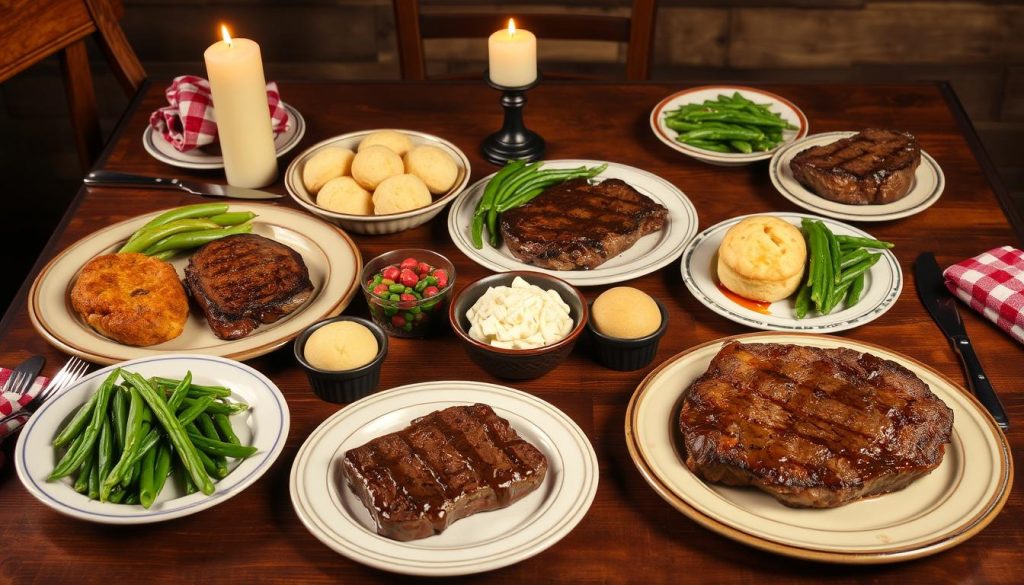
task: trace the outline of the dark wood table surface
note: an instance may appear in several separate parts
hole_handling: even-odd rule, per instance
[[[547,582],[613,583],[720,582],[845,582],[1020,583],[1024,551],[1024,500],[1015,489],[1001,514],[981,533],[958,547],[924,559],[884,566],[839,566],[791,559],[756,550],[704,529],[665,503],[644,481],[628,455],[623,429],[626,405],[635,388],[653,366],[696,344],[750,331],[709,311],[688,294],[676,263],[630,282],[666,303],[671,323],[654,364],[635,373],[604,370],[581,346],[553,373],[532,381],[508,383],[492,377],[470,362],[450,332],[427,340],[394,339],[382,373],[381,388],[429,380],[464,379],[507,384],[543,398],[569,414],[587,434],[597,453],[601,480],[594,504],[577,528],[549,550],[519,564],[459,581],[500,583]],[[300,523],[290,503],[288,477],[295,454],[307,436],[340,406],[317,400],[294,360],[290,344],[248,363],[270,377],[281,388],[291,408],[291,432],[283,453],[264,477],[229,501],[203,512],[164,523],[131,527],[108,526],[73,520],[49,509],[27,494],[9,463],[0,474],[1,541],[0,583],[52,583],[64,581],[251,582],[259,581],[385,583],[402,579],[344,558],[316,540]],[[912,265],[919,252],[933,250],[943,266],[1018,239],[995,195],[978,141],[951,90],[944,84],[869,85],[765,85],[802,107],[814,133],[874,126],[907,128],[942,166],[947,182],[944,194],[930,210],[902,220],[859,226],[895,244],[906,282],[897,305],[876,321],[840,335],[890,347],[934,367],[961,385],[964,379],[956,357],[916,297]],[[798,210],[773,189],[765,162],[738,168],[710,167],[666,148],[650,133],[647,116],[656,102],[681,87],[661,84],[544,84],[529,93],[526,122],[548,140],[548,158],[587,158],[614,161],[654,172],[682,189],[697,207],[700,228],[746,213]],[[303,148],[336,134],[376,127],[411,128],[443,136],[463,149],[472,161],[474,181],[496,170],[479,155],[480,140],[501,125],[497,93],[480,83],[283,83],[282,95],[302,112],[309,127],[300,147],[281,159],[281,170]],[[171,192],[99,188],[80,191],[35,268],[86,234],[132,216],[197,200]],[[1018,465],[1024,448],[1024,388],[1020,380],[1024,348],[971,310],[960,308],[968,331],[1014,423],[1008,435]],[[220,173],[186,171],[157,162],[143,150],[140,139],[150,113],[163,102],[163,83],[145,87],[126,114],[98,168],[224,181]],[[398,247],[429,247],[454,259],[462,285],[489,273],[455,249],[446,230],[446,212],[428,224],[393,236],[354,236],[365,260]],[[67,356],[47,345],[31,326],[24,301],[30,278],[0,323],[0,364],[10,367],[35,352],[47,356],[46,374],[52,375]],[[358,296],[345,312],[366,315],[365,301]],[[591,301],[606,287],[584,289]],[[285,193],[281,179],[269,189]]]

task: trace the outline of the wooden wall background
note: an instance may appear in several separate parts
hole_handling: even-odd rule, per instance
[[[688,84],[705,81],[799,81],[832,80],[876,81],[945,79],[952,82],[1011,193],[1024,209],[1024,3],[1018,1],[864,0],[661,0],[658,14],[653,78]],[[399,75],[390,0],[125,0],[125,31],[152,78],[167,78],[186,73],[203,74],[202,52],[215,37],[218,22],[229,22],[236,34],[260,40],[269,79],[396,79]],[[81,181],[55,58],[0,85],[0,214],[8,257],[0,284],[0,306],[5,308]],[[621,75],[623,48],[614,44],[541,41],[542,67],[610,75]],[[460,39],[427,44],[428,66],[432,73],[480,71],[487,57],[484,39]],[[97,53],[93,65],[105,130],[110,131],[127,102]],[[567,0],[534,4],[553,11],[624,11],[626,0]],[[526,2],[472,2],[482,10],[516,15]],[[424,10],[443,10],[445,2],[427,1]]]

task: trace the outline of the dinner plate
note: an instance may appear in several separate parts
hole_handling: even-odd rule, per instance
[[[812,212],[834,218],[855,221],[887,221],[910,216],[922,212],[936,202],[944,190],[945,179],[939,164],[927,153],[921,150],[921,162],[916,170],[912,187],[906,196],[892,203],[875,205],[854,205],[838,203],[819,196],[807,189],[796,180],[790,167],[790,162],[800,152],[808,148],[828,144],[857,134],[854,130],[816,134],[782,147],[773,156],[769,166],[771,180],[778,191],[787,199],[799,206]]]
[[[656,105],[650,114],[650,126],[656,137],[672,149],[707,163],[720,166],[739,166],[771,158],[776,151],[787,144],[806,136],[809,130],[809,123],[807,117],[798,107],[788,100],[776,94],[755,88],[742,86],[701,86],[679,91],[665,98]],[[675,109],[686,104],[701,103],[707,100],[716,100],[719,95],[724,94],[731,96],[737,91],[741,96],[760,104],[770,104],[771,111],[779,113],[784,120],[797,127],[797,130],[783,130],[782,144],[770,150],[748,153],[719,153],[691,146],[677,141],[678,132],[668,127],[664,121],[664,113]]]
[[[373,394],[352,404],[331,416],[308,437],[296,456],[290,478],[291,499],[297,515],[314,536],[329,547],[348,558],[382,570],[411,575],[436,576],[477,573],[510,565],[542,552],[568,534],[585,515],[594,498],[598,483],[597,459],[589,440],[573,420],[552,405],[524,392],[497,385],[468,381],[438,381],[404,386]],[[413,419],[450,406],[488,403],[498,415],[508,420],[518,433],[544,453],[549,465],[544,481],[535,491],[507,508],[473,515],[457,521],[440,534],[423,539],[401,542],[377,535],[371,515],[346,485],[342,473],[343,453],[374,438],[406,427]]]
[[[293,339],[307,326],[321,319],[338,314],[347,306],[358,289],[357,278],[362,266],[361,256],[354,242],[343,231],[303,212],[273,205],[232,203],[231,211],[251,211],[257,214],[252,232],[285,244],[301,254],[314,287],[311,297],[302,307],[276,322],[259,326],[252,334],[237,340],[228,341],[215,337],[200,309],[192,305],[183,333],[170,341],[147,347],[134,347],[122,344],[103,336],[87,325],[71,306],[70,292],[81,268],[93,257],[116,251],[131,234],[161,212],[146,214],[101,229],[71,245],[48,263],[35,279],[29,293],[28,305],[30,318],[37,331],[57,348],[96,363],[111,364],[119,361],[174,352],[197,353],[241,359],[247,359],[268,353]],[[171,261],[180,277],[188,261],[187,254]]]
[[[158,160],[167,164],[181,168],[200,169],[221,169],[225,167],[222,155],[207,152],[200,148],[196,148],[183,152],[177,150],[156,130],[147,125],[142,137],[143,146],[148,153]],[[286,130],[276,135],[274,142],[276,153],[278,158],[293,149],[303,138],[306,128],[305,120],[294,107],[282,102],[281,104],[289,115],[289,122]]]
[[[717,224],[703,231],[693,239],[683,252],[681,266],[683,281],[696,299],[716,313],[732,321],[757,329],[783,331],[824,332],[837,332],[857,327],[878,318],[895,304],[902,290],[903,282],[902,268],[892,251],[882,251],[882,257],[866,274],[865,285],[860,301],[851,308],[842,304],[829,315],[820,315],[812,309],[804,319],[794,317],[794,295],[771,304],[768,310],[770,314],[764,314],[741,305],[727,297],[718,286],[717,269],[718,250],[727,230],[745,218],[758,215],[772,215],[799,227],[803,218],[820,219],[834,234],[871,238],[870,234],[844,223],[807,214],[791,212],[772,212],[737,217]]]
[[[981,405],[962,388],[928,366],[880,346],[832,336],[785,333],[755,333],[705,343],[674,356],[651,372],[634,392],[627,409],[625,431],[629,453],[645,479],[663,499],[694,521],[727,537],[764,550],[793,557],[838,563],[869,564],[903,561],[933,554],[961,543],[983,529],[1001,510],[1010,492],[1013,472],[1007,440]],[[954,411],[951,440],[941,465],[903,490],[830,509],[800,509],[787,507],[769,495],[754,488],[705,483],[686,467],[677,428],[678,415],[686,389],[708,366],[723,344],[732,338],[744,342],[790,343],[827,348],[845,347],[891,360],[911,370],[929,386],[932,392]]]
[[[493,174],[478,181],[460,195],[452,205],[448,217],[448,230],[455,245],[472,260],[484,267],[497,272],[527,270],[543,272],[557,277],[577,286],[595,286],[627,281],[654,271],[670,263],[679,256],[687,242],[696,233],[698,222],[695,208],[685,194],[666,180],[646,171],[616,163],[607,163],[609,167],[596,178],[601,179],[617,178],[624,181],[641,193],[668,208],[668,218],[663,229],[640,239],[628,250],[591,270],[562,271],[545,269],[521,261],[514,257],[504,243],[497,250],[485,242],[484,247],[478,250],[471,243],[471,223],[475,208]],[[544,168],[571,168],[583,165],[594,166],[606,163],[592,160],[553,160],[544,162]]]
[[[124,505],[98,502],[74,491],[71,477],[48,483],[45,479],[58,461],[58,455],[51,443],[56,434],[97,389],[115,365],[91,373],[54,398],[42,404],[22,429],[15,450],[15,459],[18,476],[29,492],[43,503],[56,511],[79,519],[108,524],[140,524],[164,521],[192,514],[219,504],[235,496],[262,476],[274,462],[283,448],[289,432],[290,416],[286,400],[274,383],[253,368],[229,359],[209,356],[179,354],[143,358],[122,363],[117,366],[146,377],[159,376],[179,379],[189,370],[196,384],[225,386],[232,390],[231,400],[247,403],[251,408],[244,413],[230,417],[233,429],[243,444],[255,446],[259,451],[251,457],[240,461],[229,459],[230,475],[215,482],[216,492],[208,496],[198,492],[187,496],[170,478],[152,507],[148,510],[139,505]]]

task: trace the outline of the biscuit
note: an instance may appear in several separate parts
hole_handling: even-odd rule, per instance
[[[805,269],[807,254],[806,244],[802,232],[795,226],[778,218],[770,216],[756,216],[747,218],[730,228],[723,239],[718,252],[717,272],[720,281],[725,287],[739,295],[752,300],[771,302],[788,297],[798,288]]]

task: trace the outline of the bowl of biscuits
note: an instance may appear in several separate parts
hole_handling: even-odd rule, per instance
[[[416,131],[396,129],[377,129],[348,133],[325,140],[307,149],[292,161],[285,173],[285,186],[292,198],[306,210],[351,232],[363,234],[390,234],[419,226],[433,218],[466,187],[470,176],[470,163],[464,152],[450,142],[436,136]]]

